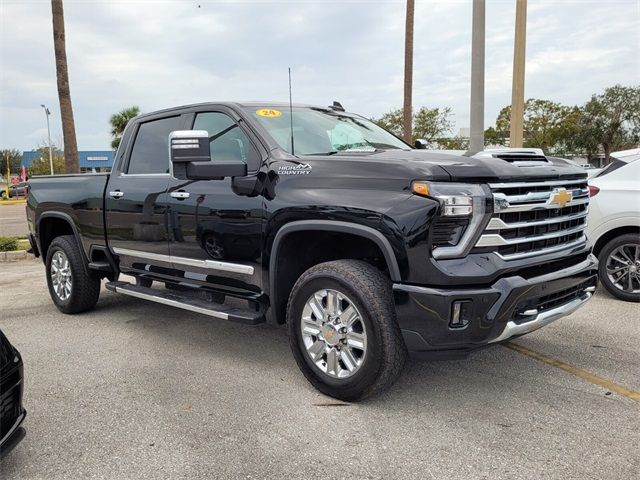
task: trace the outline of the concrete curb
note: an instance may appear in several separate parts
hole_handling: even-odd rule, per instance
[[[30,259],[34,257],[25,250],[15,250],[17,251],[0,252],[0,262],[11,262]]]
[[[15,205],[26,205],[26,200],[22,199],[23,200],[0,200],[0,206],[6,205],[4,206]]]

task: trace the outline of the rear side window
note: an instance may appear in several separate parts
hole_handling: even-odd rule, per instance
[[[210,149],[210,153],[212,161],[242,161],[246,163],[249,171],[259,169],[260,158],[257,151],[247,136],[236,122],[229,116],[223,113],[216,112],[197,113],[193,128],[195,130],[205,130],[209,133]]]
[[[180,129],[180,116],[175,116],[151,121],[143,123],[139,126],[137,134],[135,138],[127,173],[134,174],[169,173],[168,137],[170,132]]]
[[[613,161],[600,172],[596,175],[595,174],[596,179],[597,177],[601,177],[610,173],[626,165],[627,165],[627,163],[617,159],[614,159]]]

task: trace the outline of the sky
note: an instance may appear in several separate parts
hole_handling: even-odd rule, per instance
[[[328,105],[338,99],[348,110],[373,118],[403,105],[403,84],[405,0],[227,0],[64,0],[69,76],[79,150],[109,150],[109,115],[134,104],[144,112],[203,101],[288,100],[287,67],[292,69],[294,102]],[[582,103],[613,84],[634,85],[640,84],[640,0],[596,1],[584,0],[528,1],[525,98],[542,98],[572,105]],[[46,118],[41,103],[51,110],[51,132],[53,143],[62,144],[49,0],[0,0],[0,148],[33,149],[47,142]],[[416,0],[414,63],[414,107],[452,107],[456,128],[468,128],[469,113],[472,1]],[[515,0],[487,0],[486,14],[485,127],[493,124],[500,109],[511,102],[511,93]]]

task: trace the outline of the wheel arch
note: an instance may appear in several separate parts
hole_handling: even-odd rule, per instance
[[[41,254],[42,260],[46,263],[47,252],[51,243],[56,237],[64,235],[73,235],[80,251],[85,261],[88,262],[87,257],[82,244],[80,233],[71,216],[63,212],[57,212],[45,212],[38,218],[37,225],[37,236],[38,248]]]
[[[273,319],[277,322],[282,323],[282,301],[286,305],[286,301],[296,279],[288,278],[285,285],[281,283],[282,276],[281,259],[282,248],[286,241],[293,234],[320,232],[324,234],[332,234],[343,235],[352,239],[358,238],[370,245],[374,245],[381,254],[391,280],[399,282],[401,278],[400,269],[395,254],[388,239],[380,232],[371,227],[349,222],[325,220],[301,220],[288,223],[280,228],[275,235],[270,253],[269,264],[269,294]]]
[[[598,256],[606,244],[615,238],[622,235],[631,233],[632,234],[640,234],[640,226],[623,226],[612,229],[603,234],[599,237],[594,245],[593,250],[594,255]]]

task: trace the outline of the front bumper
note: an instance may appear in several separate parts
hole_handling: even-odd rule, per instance
[[[505,277],[486,288],[460,288],[448,289],[399,284],[394,284],[394,297],[398,321],[407,347],[411,353],[433,358],[462,356],[470,351],[531,332],[573,312],[590,299],[597,284],[597,259],[590,254],[585,260],[562,270],[535,277],[527,278],[520,276]],[[464,314],[465,326],[452,323],[455,302],[465,302]]]

